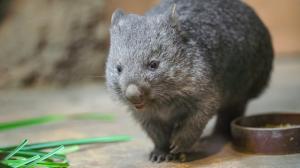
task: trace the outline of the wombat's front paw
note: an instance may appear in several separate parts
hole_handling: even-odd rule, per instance
[[[177,160],[177,156],[176,158],[177,155],[173,154],[171,154],[162,150],[156,149],[154,149],[150,154],[149,159],[150,161],[159,163],[165,161],[170,161]]]

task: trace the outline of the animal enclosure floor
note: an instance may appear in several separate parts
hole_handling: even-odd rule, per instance
[[[220,168],[286,168],[300,168],[300,154],[271,156],[245,154],[234,151],[230,144],[225,145],[220,152],[211,156],[193,162],[181,164],[175,163],[171,163],[153,164],[148,161],[148,153],[152,147],[151,142],[132,119],[123,106],[112,101],[105,89],[103,84],[90,84],[88,85],[57,89],[53,88],[41,88],[33,90],[29,89],[23,90],[4,90],[0,91],[0,122],[46,115],[47,114],[68,114],[92,112],[106,113],[110,113],[116,116],[116,121],[112,122],[90,121],[72,121],[52,123],[3,132],[0,133],[0,146],[20,143],[23,139],[27,138],[32,142],[37,142],[66,139],[126,134],[134,137],[133,141],[115,144],[95,145],[89,146],[78,152],[68,155],[72,167],[77,168],[138,168],[158,168],[162,167],[171,168]],[[275,66],[272,81],[269,88],[264,95],[251,103],[247,111],[247,115],[273,111],[300,112],[300,57],[279,57],[275,62]],[[213,127],[211,122],[208,127],[207,132]]]

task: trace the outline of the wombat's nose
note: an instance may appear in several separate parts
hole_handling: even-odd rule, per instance
[[[143,105],[143,93],[139,87],[133,84],[130,84],[127,88],[125,92],[125,95],[128,100],[134,105],[135,105],[136,108],[141,108]]]

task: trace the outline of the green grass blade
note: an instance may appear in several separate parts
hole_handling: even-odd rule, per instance
[[[75,152],[81,149],[80,148],[78,145],[73,145],[75,146],[71,146],[67,147],[69,146],[65,147],[66,148],[62,151],[57,153],[58,154],[64,155]]]
[[[8,154],[10,155],[7,155],[4,159],[4,160],[8,160],[9,159],[13,156],[25,146],[28,142],[28,141],[26,138],[19,146],[12,151],[10,151],[12,152]]]
[[[18,168],[25,165],[35,161],[41,158],[39,155],[35,155],[37,156],[34,156],[26,160],[21,163],[13,165],[14,168]]]
[[[78,145],[90,144],[97,143],[108,143],[117,142],[130,141],[132,137],[123,135],[124,136],[111,136],[105,137],[89,138],[85,139],[69,140],[55,141],[51,142],[41,143],[31,144],[26,146],[21,150],[32,150],[45,149],[57,147],[61,145],[67,146]],[[8,150],[16,147],[14,146],[8,146],[10,147],[0,148],[0,150]]]
[[[3,161],[2,162],[2,163],[8,166],[13,167],[15,167],[13,166],[22,162],[22,160],[5,160]]]
[[[45,160],[58,152],[64,149],[64,146],[61,145],[61,146],[55,149],[49,153],[36,160],[28,165],[26,165],[26,168],[29,168],[34,166],[38,163],[44,160]]]
[[[43,156],[47,154],[46,152],[36,151],[27,150],[25,151],[18,151],[17,155],[20,156],[24,157],[28,157],[37,156],[35,155]],[[62,155],[58,153],[56,154],[51,156],[51,159],[57,159],[63,161],[66,159],[66,156]],[[0,150],[0,156],[3,152],[3,154],[7,154],[11,152],[10,150]]]
[[[55,162],[43,162],[45,161],[37,163],[38,166],[50,168],[65,168],[69,167],[69,163],[65,163]]]
[[[84,114],[66,115],[50,115],[39,117],[27,119],[23,119],[15,121],[6,122],[4,123],[0,123],[0,131],[4,131],[12,129],[14,129],[22,127],[34,126],[35,125],[43,124],[51,122],[56,122],[69,119],[89,120],[95,120],[108,121],[112,121],[115,119],[114,116],[108,114],[90,113],[82,113]]]
[[[4,160],[6,161],[2,161],[2,163],[8,166],[15,168],[16,166],[16,165],[20,164],[25,160]]]
[[[22,127],[37,125],[46,123],[58,121],[65,120],[66,118],[65,116],[61,115],[48,115],[50,116],[36,117],[38,118],[25,119],[14,121],[2,123],[0,123],[0,131],[11,130],[9,129],[14,129]]]

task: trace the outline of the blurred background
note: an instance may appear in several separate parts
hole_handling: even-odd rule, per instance
[[[104,81],[103,75],[109,42],[108,28],[109,28],[111,14],[117,8],[122,8],[127,11],[141,14],[156,4],[159,0],[53,0],[0,0],[0,88],[11,88],[45,86],[62,86],[93,81]],[[276,54],[277,57],[292,56],[300,56],[300,0],[246,0],[257,12],[261,17],[272,33]]]
[[[158,2],[158,0],[0,0],[0,125],[6,122],[48,115],[69,115],[91,113],[115,115],[114,122],[84,121],[71,120],[6,131],[0,131],[0,146],[5,145],[17,144],[26,138],[32,142],[114,135],[130,135],[135,138],[132,142],[126,143],[93,147],[68,156],[72,167],[154,167],[147,160],[147,155],[153,145],[140,128],[133,120],[122,105],[115,102],[111,99],[104,85],[104,76],[105,62],[109,46],[109,30],[111,14],[117,8],[123,8],[125,11],[142,14]],[[247,115],[276,111],[291,112],[300,112],[300,0],[244,0],[254,8],[270,30],[272,34],[276,57],[274,63],[274,69],[270,86],[260,98],[250,103]],[[187,165],[183,167],[220,167],[260,167],[264,165],[272,165],[264,168],[285,167],[300,167],[299,155],[285,156],[268,156],[244,155],[233,150],[228,144],[221,152],[214,156]],[[214,119],[205,128],[212,130]],[[177,165],[169,165],[166,167],[177,167]]]

